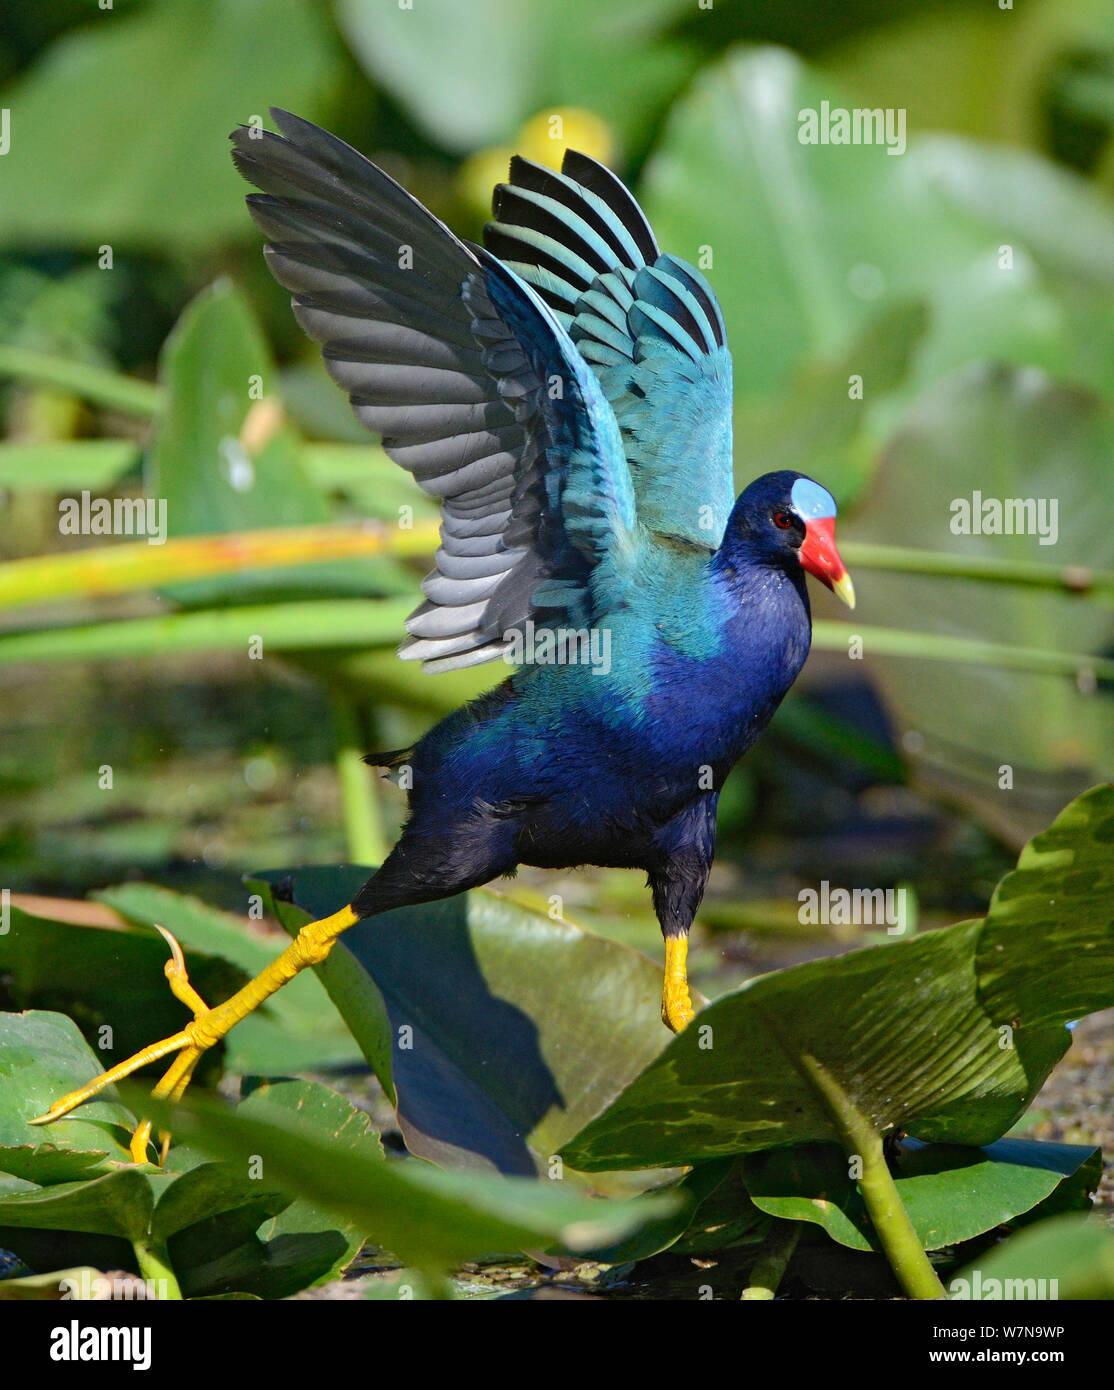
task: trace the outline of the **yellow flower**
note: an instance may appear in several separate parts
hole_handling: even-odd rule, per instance
[[[565,149],[572,148],[610,165],[615,155],[615,144],[610,129],[602,119],[588,110],[571,107],[542,111],[527,120],[521,127],[512,146],[495,146],[475,152],[462,165],[457,178],[458,195],[480,216],[490,216],[492,190],[496,184],[507,180],[510,157],[516,153],[536,163],[559,170]]]
[[[485,218],[490,216],[493,190],[496,184],[507,181],[511,155],[516,152],[508,147],[489,147],[471,155],[460,168],[457,178],[458,195],[474,213]]]
[[[570,147],[609,165],[615,155],[615,145],[610,129],[602,119],[590,111],[579,108],[564,108],[538,113],[523,124],[518,134],[517,151],[526,158],[558,170],[565,150]]]

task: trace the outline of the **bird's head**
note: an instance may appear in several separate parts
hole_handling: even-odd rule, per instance
[[[730,518],[722,549],[729,556],[734,550],[753,562],[777,565],[791,573],[804,569],[833,591],[852,609],[856,604],[852,581],[836,548],[834,533],[837,507],[830,493],[815,481],[799,473],[787,470],[766,474],[752,482],[738,498]]]

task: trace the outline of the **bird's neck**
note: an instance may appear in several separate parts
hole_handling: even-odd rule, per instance
[[[802,617],[806,626],[811,627],[811,613],[805,577],[799,563],[794,560],[787,565],[781,557],[772,557],[746,537],[729,531],[710,563],[710,569],[717,583],[736,599],[740,607],[747,607],[757,599],[773,612],[778,609],[780,618],[791,621]]]
[[[794,560],[788,565],[748,548],[744,543],[721,548],[711,563],[712,582],[718,591],[723,622],[724,656],[728,664],[747,672],[748,699],[752,704],[751,715],[763,726],[800,671],[811,643],[811,613],[804,573]]]

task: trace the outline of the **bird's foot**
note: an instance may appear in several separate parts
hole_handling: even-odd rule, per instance
[[[663,995],[662,1010],[661,1014],[663,1023],[674,1033],[679,1033],[685,1029],[695,1016],[688,989],[682,991],[674,992],[672,996]]]
[[[189,983],[182,951],[174,938],[166,929],[158,928],[172,949],[165,970],[173,994],[193,1012],[193,1020],[179,1033],[148,1046],[83,1087],[57,1100],[46,1114],[30,1122],[41,1125],[62,1118],[84,1102],[149,1063],[173,1054],[178,1054],[151,1094],[160,1099],[179,1100],[187,1087],[203,1052],[223,1038],[231,1029],[302,970],[324,962],[337,936],[360,919],[349,905],[329,917],[304,925],[295,940],[266,968],[226,1001],[210,1009]],[[130,1147],[133,1162],[146,1163],[151,1124],[143,1118],[133,1134]],[[160,1163],[164,1160],[171,1136],[160,1133]]]
[[[32,1124],[46,1124],[63,1117],[113,1084],[152,1062],[174,1053],[178,1054],[152,1092],[155,1097],[176,1100],[181,1098],[203,1053],[217,1038],[198,1026],[211,1011],[190,983],[182,951],[174,935],[160,926],[156,926],[170,947],[171,957],[166,964],[165,971],[172,993],[192,1011],[193,1022],[177,1034],[150,1045],[103,1073],[85,1086],[58,1099],[45,1114],[32,1120]],[[147,1163],[151,1129],[151,1121],[143,1117],[134,1131],[129,1145],[132,1162]],[[159,1131],[159,1163],[164,1163],[170,1140],[170,1134]]]
[[[666,956],[661,1015],[663,1023],[675,1033],[682,1032],[695,1017],[687,980],[687,935],[666,937]]]

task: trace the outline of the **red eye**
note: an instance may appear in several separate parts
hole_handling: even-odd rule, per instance
[[[780,529],[791,529],[793,525],[793,519],[791,514],[786,511],[778,511],[773,514],[774,524]]]

